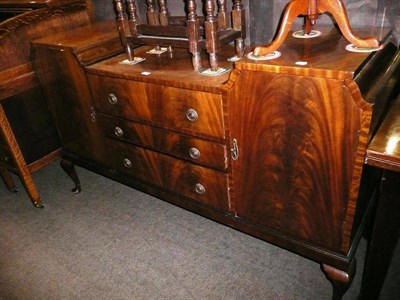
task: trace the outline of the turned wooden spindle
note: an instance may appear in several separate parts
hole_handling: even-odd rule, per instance
[[[304,25],[303,27],[304,33],[308,34],[311,32],[312,28],[315,24],[315,23],[319,16],[317,10],[317,0],[309,0],[308,12],[307,14],[304,18]]]
[[[379,47],[380,43],[376,38],[362,38],[354,34],[351,28],[346,11],[342,0],[322,0],[318,1],[314,0],[291,0],[285,8],[280,27],[275,39],[268,45],[256,47],[253,52],[255,56],[267,55],[278,49],[283,43],[291,27],[294,20],[300,15],[306,16],[304,28],[305,32],[310,32],[319,14],[330,13],[335,20],[344,37],[353,45],[360,48],[375,48]]]
[[[138,20],[137,11],[136,0],[126,0],[126,3],[128,15],[128,21],[131,35],[135,37],[137,36],[137,28],[136,28]]]
[[[148,24],[151,25],[159,25],[159,21],[158,14],[156,11],[154,4],[154,0],[146,0],[147,8],[147,12],[146,12]]]
[[[227,8],[226,0],[218,0],[218,28],[221,29],[228,29],[230,26],[229,18]]]
[[[199,71],[201,68],[201,62],[200,53],[201,49],[200,49],[198,41],[200,40],[200,26],[199,21],[197,15],[197,6],[195,0],[189,0],[187,3],[187,8],[188,14],[187,25],[189,45],[189,51],[192,55],[192,61],[193,67],[195,71]]]
[[[159,19],[160,25],[164,26],[168,26],[168,18],[169,14],[166,2],[168,2],[165,0],[158,0],[159,8]]]
[[[212,71],[218,71],[218,64],[216,54],[218,50],[218,45],[217,32],[218,28],[217,19],[215,15],[215,4],[213,0],[206,0],[205,3],[206,19],[204,27],[205,27],[206,43],[206,48],[209,55],[209,59],[210,65]]]
[[[232,12],[232,24],[233,30],[239,31],[242,33],[241,34],[240,38],[236,39],[236,49],[237,55],[240,59],[244,54],[244,40],[246,37],[246,32],[245,23],[246,25],[245,16],[245,11],[241,0],[234,0],[234,4]]]
[[[117,24],[120,37],[122,45],[124,46],[127,57],[128,60],[132,61],[134,58],[133,50],[132,48],[127,41],[127,36],[131,35],[130,31],[130,27],[128,22],[128,18],[123,5],[122,0],[114,0],[114,4],[117,15]]]

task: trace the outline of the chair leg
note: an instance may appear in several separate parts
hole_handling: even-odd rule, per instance
[[[29,169],[26,163],[22,153],[17,142],[2,106],[0,104],[0,130],[8,147],[9,148],[15,165],[22,182],[32,202],[35,207],[40,208],[44,207],[42,203],[37,189],[35,185]],[[4,174],[2,171],[2,179]],[[7,174],[6,177],[7,180]]]
[[[235,44],[236,42],[236,49],[237,57],[239,58],[243,57],[244,53],[244,40],[246,36],[246,32],[245,23],[246,25],[245,16],[245,11],[241,0],[235,0],[234,2],[234,6],[232,12],[232,26],[235,31],[240,31],[241,33],[241,37],[237,39],[236,38]]]
[[[200,38],[199,32],[200,26],[196,11],[197,11],[197,6],[195,0],[188,0],[187,5],[188,17],[187,24],[189,43],[189,51],[192,55],[192,61],[193,67],[196,72],[201,70],[201,62],[199,42]]]
[[[217,58],[216,54],[218,50],[218,36],[217,38],[218,24],[217,19],[215,15],[215,3],[211,0],[206,0],[205,8],[206,14],[206,19],[204,27],[205,27],[206,45],[207,51],[209,55],[209,59],[210,65],[212,71],[218,71],[218,65]]]
[[[67,160],[63,158],[60,163],[60,165],[62,168],[73,181],[75,185],[75,186],[72,190],[72,192],[76,194],[81,192],[81,186],[79,178],[76,172],[74,164]]]
[[[13,179],[11,176],[10,172],[5,167],[1,166],[0,167],[0,175],[8,190],[15,193],[19,191],[15,184]]]

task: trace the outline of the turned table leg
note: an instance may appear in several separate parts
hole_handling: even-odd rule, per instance
[[[326,276],[333,286],[333,293],[332,300],[340,300],[348,289],[353,281],[356,269],[356,259],[354,258],[350,264],[347,272],[343,270],[340,270],[331,266],[324,264],[321,265],[322,270]]]
[[[74,164],[69,161],[65,159],[62,159],[60,163],[60,165],[62,168],[73,181],[75,185],[75,186],[72,190],[72,192],[76,194],[81,192],[81,185],[78,177],[76,172]]]
[[[30,199],[35,207],[40,208],[44,208],[38,191],[33,180],[31,173],[27,165],[20,148],[9,123],[4,110],[0,104],[0,134],[2,134],[5,142],[10,150],[13,161],[18,173]],[[1,175],[4,180],[10,180],[5,173],[3,168]],[[10,187],[12,188],[13,183]],[[10,184],[10,182],[7,183]]]
[[[15,184],[13,179],[10,174],[7,168],[0,166],[0,176],[5,184],[7,188],[10,192],[14,192],[14,193],[18,192],[18,189]]]
[[[360,300],[371,299],[378,299],[385,281],[399,237],[400,231],[400,200],[399,196],[400,182],[400,173],[387,170],[384,170],[384,174],[382,180],[380,190],[380,194],[377,206],[376,213],[371,236],[369,239],[367,253],[365,260],[361,289],[359,297]]]

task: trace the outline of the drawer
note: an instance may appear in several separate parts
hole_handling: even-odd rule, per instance
[[[105,138],[104,143],[104,148],[101,152],[103,156],[99,162],[112,169],[115,169],[133,177],[138,180],[159,187],[195,200],[204,204],[224,211],[228,210],[228,177],[226,173],[218,171],[156,152],[139,147]]]
[[[128,142],[168,154],[180,158],[221,170],[227,170],[227,147],[223,144],[218,143],[191,137],[173,132],[160,128],[146,125],[98,114],[96,118],[96,122],[100,127],[103,135],[112,138]]]
[[[148,122],[165,128],[174,129],[191,134],[208,136],[223,139],[225,135],[223,118],[222,99],[221,95],[210,93],[183,89],[127,80],[89,74],[88,75],[94,101],[96,107],[99,111],[107,114],[132,120]]]

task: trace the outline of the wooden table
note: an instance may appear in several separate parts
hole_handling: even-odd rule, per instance
[[[360,299],[378,299],[380,293],[385,280],[398,239],[400,231],[400,199],[399,195],[400,179],[400,96],[392,105],[388,114],[367,149],[366,164],[383,169],[383,174],[379,199],[376,212],[375,220],[369,244],[368,254],[366,258],[360,296]]]
[[[45,36],[49,36],[70,29],[90,24],[94,18],[90,0],[65,0],[38,1],[31,3],[25,0],[17,1],[0,1],[0,20],[5,17],[4,12],[8,10],[15,9],[14,13],[27,11],[0,23],[0,163],[0,177],[4,182],[8,190],[15,192],[17,189],[10,172],[18,175],[35,207],[43,207],[40,196],[32,177],[33,173],[60,157],[61,142],[56,128],[32,64],[31,55],[30,41]]]

